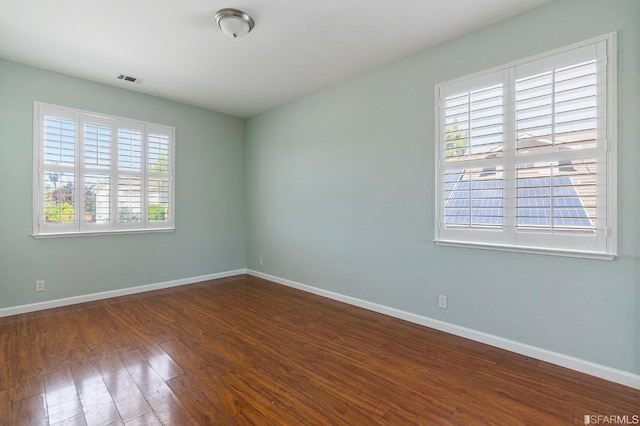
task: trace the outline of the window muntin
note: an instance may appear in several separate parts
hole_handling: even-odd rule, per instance
[[[172,230],[174,225],[174,196],[173,191],[174,131],[172,127],[92,113],[36,102],[34,108],[34,236],[46,236],[153,230]]]
[[[437,86],[437,207],[436,242],[441,244],[460,245],[605,258],[612,258],[615,254],[615,119],[614,115],[615,75],[612,58],[614,35],[609,35],[497,69]]]

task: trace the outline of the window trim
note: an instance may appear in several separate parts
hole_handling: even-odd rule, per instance
[[[441,246],[449,246],[574,257],[607,260],[613,260],[617,255],[617,94],[617,33],[613,32],[559,48],[436,85],[435,92],[435,202],[434,244]],[[494,239],[485,237],[492,232],[502,232],[485,229],[468,229],[444,232],[444,210],[446,203],[441,193],[444,189],[444,169],[441,165],[445,157],[444,152],[443,137],[444,127],[442,119],[441,94],[446,87],[471,85],[479,81],[491,81],[494,75],[500,73],[515,73],[515,69],[531,63],[540,63],[546,59],[558,55],[567,55],[572,51],[605,42],[606,108],[604,147],[597,146],[594,150],[604,149],[604,158],[601,164],[607,168],[603,174],[606,184],[606,207],[598,203],[597,208],[605,207],[606,213],[603,247],[596,250],[582,250],[574,246],[570,248],[548,245],[517,245],[517,231],[515,227],[511,233],[513,244],[507,243],[505,237]],[[504,124],[505,141],[508,141],[507,132],[514,131],[515,118],[510,116]],[[513,102],[515,98],[511,87],[505,87],[503,106]],[[504,202],[515,202],[515,195],[504,192],[503,197]],[[514,159],[503,159],[501,164],[505,167],[514,166]],[[580,235],[569,235],[567,240],[574,238],[579,241]],[[516,219],[505,216],[505,222]],[[504,151],[515,148],[505,146]]]
[[[36,239],[47,238],[131,234],[150,233],[163,233],[175,231],[175,127],[171,126],[89,111],[37,101],[33,102],[33,136],[32,237]],[[120,174],[117,163],[118,130],[122,128],[131,128],[142,129],[143,153],[141,160],[141,170],[137,173],[142,179],[143,190],[141,194],[141,204],[143,211],[142,219],[137,226],[118,222],[117,217],[117,181]],[[41,172],[46,168],[66,168],[75,173],[76,205],[83,207],[74,209],[75,220],[73,224],[44,225],[44,184],[41,178]],[[153,173],[148,171],[148,135],[160,133],[169,137],[168,155],[170,168],[166,176],[169,180],[168,195],[169,216],[167,221],[153,222],[148,220],[148,179]],[[46,112],[58,110],[60,117],[71,120],[77,125],[74,144],[75,161],[73,166],[53,166],[44,164],[44,153],[45,135],[43,129],[44,119]],[[85,205],[83,191],[76,191],[81,182],[78,176],[98,173],[108,175],[110,183],[109,214],[111,219],[109,223],[103,224],[85,223],[81,216]],[[83,136],[87,122],[94,124],[110,126],[112,130],[111,145],[111,166],[101,169],[95,166],[84,164],[84,149]]]

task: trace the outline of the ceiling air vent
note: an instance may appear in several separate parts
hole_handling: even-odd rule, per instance
[[[122,74],[118,74],[117,77],[118,79],[129,82],[133,83],[142,84],[143,80],[133,76]]]

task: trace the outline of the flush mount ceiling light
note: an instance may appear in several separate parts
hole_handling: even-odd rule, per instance
[[[249,33],[254,28],[254,20],[246,13],[240,10],[230,8],[226,8],[218,11],[215,16],[216,23],[226,35],[232,38],[236,38],[241,37]]]

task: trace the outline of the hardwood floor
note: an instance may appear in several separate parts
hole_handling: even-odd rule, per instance
[[[584,415],[640,415],[640,391],[635,390],[488,346],[251,277],[243,276],[4,318],[0,318],[0,425],[161,425],[365,425],[584,424]]]

